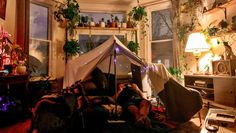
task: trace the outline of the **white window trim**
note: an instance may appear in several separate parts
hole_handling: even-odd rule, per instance
[[[152,16],[151,15],[152,11],[155,11],[167,9],[172,7],[171,2],[172,1],[160,1],[160,3],[157,3],[153,5],[149,6],[146,7],[148,19],[149,21],[149,23],[148,23],[150,27],[149,30],[149,34],[147,34],[147,38],[148,38],[146,42],[145,43],[147,44],[147,48],[146,46],[144,52],[145,53],[145,57],[144,58],[149,62],[151,62],[152,61],[151,56],[151,46],[152,42],[155,42],[153,41],[152,40],[152,30],[151,26],[152,24],[151,22],[152,18],[151,18]],[[172,41],[167,39],[166,39],[166,41]],[[160,41],[159,39],[158,41]]]
[[[34,38],[29,37],[29,39],[33,40],[40,41],[48,42],[49,44],[49,56],[48,69],[48,73],[47,77],[50,77],[50,79],[55,79],[53,74],[54,72],[53,70],[55,69],[53,60],[54,56],[53,58],[54,54],[53,55],[54,50],[52,44],[52,17],[51,19],[52,15],[51,16],[52,12],[52,6],[51,4],[47,2],[43,2],[39,0],[30,0],[30,3],[46,7],[47,9],[48,7],[48,40],[44,39]],[[43,78],[40,76],[41,77],[35,76],[30,80],[38,81],[36,80],[40,80]]]

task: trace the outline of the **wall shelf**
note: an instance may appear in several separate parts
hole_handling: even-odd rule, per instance
[[[236,0],[232,0],[224,4],[219,6],[206,11],[207,12],[202,13],[205,15],[207,15],[213,13],[217,11],[221,10],[225,11],[223,10],[230,6],[234,4],[236,4]]]
[[[104,27],[78,27],[75,29],[88,30],[109,30],[122,31],[134,31],[138,29],[136,28],[118,28],[106,27],[102,28]]]

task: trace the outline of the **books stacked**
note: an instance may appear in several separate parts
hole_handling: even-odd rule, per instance
[[[207,84],[207,82],[205,81],[199,80],[195,80],[194,82],[194,86],[201,87],[208,87]]]

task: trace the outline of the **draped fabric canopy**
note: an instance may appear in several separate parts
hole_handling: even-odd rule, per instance
[[[63,84],[63,88],[69,87],[77,81],[81,80],[82,81],[97,67],[99,67],[103,72],[108,73],[110,67],[110,73],[117,74],[122,74],[120,75],[128,74],[130,67],[130,63],[132,63],[139,66],[145,66],[145,63],[137,56],[132,52],[124,45],[114,36],[112,36],[106,41],[102,44],[90,51],[72,60],[71,60],[66,64]],[[114,70],[114,63],[116,63],[116,70]]]

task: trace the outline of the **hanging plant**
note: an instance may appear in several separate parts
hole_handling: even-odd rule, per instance
[[[133,7],[133,9],[128,13],[130,14],[128,14],[131,19],[132,19],[133,23],[132,23],[134,28],[135,27],[138,25],[139,21],[140,22],[141,28],[141,33],[145,35],[146,37],[146,32],[145,28],[147,25],[147,27],[149,26],[148,23],[147,13],[145,9],[145,7],[138,5],[139,6]],[[139,4],[139,2],[137,3]]]
[[[147,12],[146,12],[144,7],[140,6],[137,6],[136,8],[135,6],[131,12],[132,14],[131,13],[133,20],[137,21],[141,21],[143,18],[147,16]]]
[[[137,55],[138,53],[138,51],[140,47],[139,48],[139,43],[132,41],[130,41],[127,46],[129,50],[133,52]]]
[[[71,57],[77,55],[80,51],[80,47],[78,41],[79,40],[72,39],[70,40],[68,40],[64,46],[63,48],[65,52],[67,57]]]
[[[55,11],[54,12],[54,19],[59,22],[65,22],[63,21],[67,22],[66,24],[66,28],[67,28],[71,36],[72,35],[74,34],[74,30],[79,23],[80,21],[80,17],[79,12],[80,14],[80,8],[78,2],[75,0],[67,0],[66,3],[62,3],[58,2],[56,6],[57,10]]]

